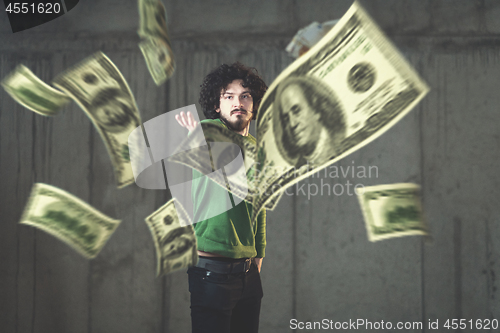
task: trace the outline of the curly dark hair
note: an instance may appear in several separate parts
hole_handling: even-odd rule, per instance
[[[201,88],[199,102],[201,104],[205,117],[209,119],[217,119],[221,115],[215,111],[220,105],[220,99],[221,91],[227,87],[233,80],[239,79],[243,80],[242,86],[246,88],[250,88],[251,94],[253,101],[253,115],[252,119],[256,119],[257,111],[259,105],[267,89],[267,86],[260,76],[255,68],[247,67],[237,61],[231,65],[223,64],[213,70],[204,78],[203,82],[200,86]]]

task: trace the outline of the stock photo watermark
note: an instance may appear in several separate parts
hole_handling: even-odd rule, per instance
[[[274,173],[280,178],[272,183],[261,186],[266,196],[271,196],[281,191],[288,196],[297,195],[307,196],[308,200],[315,196],[339,196],[346,195],[351,196],[357,193],[364,194],[364,187],[363,180],[374,178],[378,178],[379,171],[377,166],[356,165],[353,159],[350,165],[345,166],[331,165],[311,173],[315,166],[307,161],[306,165],[297,170],[294,168],[287,170],[276,168],[268,168],[271,170],[266,170],[266,166],[259,174]],[[319,179],[319,184],[313,183],[296,182],[286,187],[287,180],[302,176],[306,176],[302,179]]]

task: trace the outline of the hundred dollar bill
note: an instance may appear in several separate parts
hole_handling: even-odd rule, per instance
[[[192,133],[182,142],[173,155],[168,158],[168,161],[182,164],[192,168],[209,177],[215,182],[241,199],[251,202],[256,194],[253,186],[255,174],[254,176],[255,150],[256,146],[249,143],[236,133],[221,126],[209,123],[200,123]]]
[[[139,36],[144,39],[139,45],[142,52],[151,75],[156,84],[160,85],[173,75],[175,68],[175,62],[168,35],[168,31],[166,21],[166,12],[165,8],[160,0],[138,0],[139,14],[140,19],[138,33]]]
[[[104,141],[112,162],[118,187],[121,188],[134,182],[134,177],[130,161],[128,138],[132,130],[141,125],[139,112],[134,98],[125,80],[117,68],[105,54],[98,52],[54,78],[54,85],[63,91],[78,103],[92,121]]]
[[[166,22],[166,11],[164,6],[161,0],[138,0],[139,16],[139,24],[138,35],[142,38],[159,38],[168,41],[168,30]]]
[[[352,153],[380,136],[407,114],[426,94],[429,89],[358,3],[354,2],[350,9],[329,32],[306,53],[284,70],[269,87],[260,105],[257,121],[257,162],[260,172],[257,186],[263,194],[254,201],[254,219],[259,211],[271,199],[273,192],[268,189],[284,189]]]
[[[219,185],[226,189],[234,195],[250,203],[257,197],[261,195],[261,188],[256,187],[260,172],[257,168],[255,155],[256,145],[250,143],[234,132],[223,127],[209,123],[201,123],[179,146],[173,155],[169,157],[168,161],[182,164],[192,168],[207,176]],[[264,207],[269,210],[274,210],[284,191],[276,191],[272,187],[268,192],[273,194]]]
[[[156,85],[160,85],[166,81],[174,72],[175,68],[175,64],[172,51],[169,45],[157,38],[149,38],[139,43],[140,48],[146,61],[148,69]]]
[[[88,258],[94,258],[102,249],[121,221],[113,219],[103,214],[76,197],[58,188],[42,183],[36,183],[33,187],[22,217],[20,223],[36,227],[56,237],[69,245]]]
[[[10,94],[18,103],[35,112],[45,116],[53,116],[57,114],[61,108],[69,102],[70,98],[63,93],[53,88],[41,80],[24,65],[18,65],[12,73],[5,77],[1,83],[6,92]]]
[[[385,239],[410,235],[428,235],[428,228],[424,220],[420,198],[420,185],[409,183],[381,185],[361,188],[357,188],[356,192],[361,206],[367,229],[368,238],[371,242]]]
[[[151,232],[155,245],[157,256],[157,276],[167,274],[173,271],[195,265],[198,261],[196,237],[189,217],[180,203],[173,198],[152,214],[145,219],[145,221]]]

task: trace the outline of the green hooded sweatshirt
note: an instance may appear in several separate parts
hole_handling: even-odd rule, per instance
[[[259,213],[255,227],[251,225],[252,205],[234,196],[225,189],[197,171],[193,169],[192,194],[194,217],[194,229],[196,234],[198,250],[206,252],[216,253],[227,257],[236,258],[264,257],[266,244],[266,213],[264,209]],[[204,216],[211,216],[228,208],[228,202],[239,202],[233,207],[215,216],[196,222]],[[212,123],[227,128],[220,119],[207,119],[201,123]],[[257,139],[250,135],[242,137],[255,145]]]

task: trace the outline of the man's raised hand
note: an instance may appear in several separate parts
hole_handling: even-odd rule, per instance
[[[190,132],[194,130],[194,129],[198,124],[198,123],[194,118],[192,114],[188,110],[187,115],[183,112],[175,116],[175,118],[179,124],[183,127],[187,128]]]

